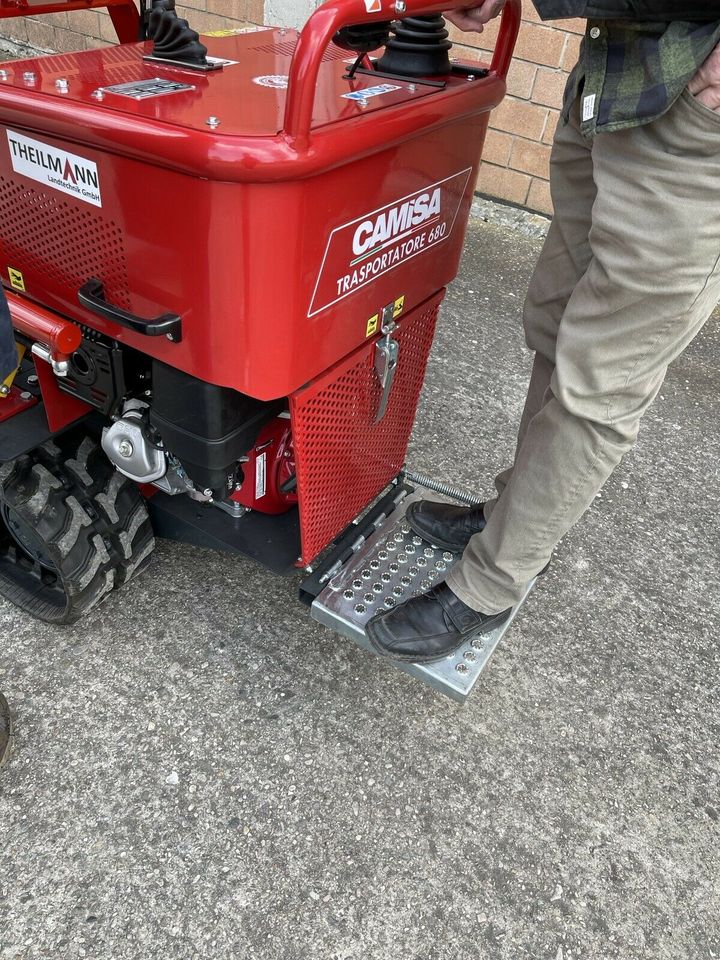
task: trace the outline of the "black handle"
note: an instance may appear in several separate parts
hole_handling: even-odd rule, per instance
[[[103,282],[96,278],[92,278],[78,291],[78,299],[81,305],[103,318],[141,334],[152,337],[165,336],[173,342],[178,343],[182,340],[182,322],[179,315],[167,313],[152,319],[141,318],[111,303],[106,300]]]

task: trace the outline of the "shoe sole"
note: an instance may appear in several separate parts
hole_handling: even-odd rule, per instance
[[[411,655],[389,653],[374,635],[374,626],[371,620],[366,626],[366,634],[374,650],[384,659],[396,662],[401,662],[421,664],[428,664],[443,661],[453,656],[472,638],[490,633],[507,621],[512,614],[512,610],[499,613],[485,624],[482,629],[474,630],[463,635],[457,646],[451,652],[440,655],[424,656],[420,657]]]

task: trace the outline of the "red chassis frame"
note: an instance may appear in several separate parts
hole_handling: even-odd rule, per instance
[[[56,2],[46,2],[35,0],[0,0],[0,19],[75,11],[80,11],[105,8],[108,10],[120,43],[136,42],[140,37],[140,14],[133,0],[56,0]]]

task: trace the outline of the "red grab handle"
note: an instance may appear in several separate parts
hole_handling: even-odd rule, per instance
[[[300,34],[290,67],[284,126],[284,135],[293,140],[305,140],[309,137],[318,75],[323,55],[336,32],[344,26],[380,20],[397,19],[401,17],[440,13],[446,10],[468,7],[468,0],[382,0],[382,9],[372,13],[367,12],[365,0],[328,0],[311,15]],[[521,22],[521,0],[507,0],[502,16],[500,31],[491,66],[491,73],[503,79],[507,76]]]

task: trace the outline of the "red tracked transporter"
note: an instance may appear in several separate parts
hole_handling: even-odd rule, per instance
[[[220,65],[149,61],[154,44],[139,41],[140,14],[129,0],[29,4],[2,0],[0,15],[109,7],[121,41],[118,47],[4,64],[0,78],[0,266],[25,360],[0,408],[0,459],[17,464],[5,486],[2,584],[16,602],[32,591],[29,555],[47,595],[34,612],[58,620],[74,618],[74,605],[63,607],[64,559],[53,554],[53,529],[28,531],[29,515],[16,488],[18,471],[37,479],[58,471],[85,508],[107,484],[101,458],[136,483],[147,499],[156,532],[249,554],[276,569],[311,563],[401,473],[444,288],[456,275],[490,110],[501,101],[520,17],[520,0],[507,3],[492,66],[458,63],[443,77],[387,76],[370,60],[349,80],[354,54],[331,42],[340,27],[439,12],[453,2],[332,0],[314,12],[301,34],[279,29],[200,39]],[[103,536],[117,583],[145,561],[120,554],[107,516]],[[22,582],[9,586],[18,549],[26,555]],[[56,448],[41,447],[54,434]]]

